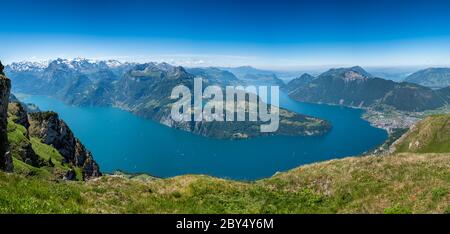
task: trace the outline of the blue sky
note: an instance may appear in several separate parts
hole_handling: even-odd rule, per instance
[[[432,1],[370,0],[286,1],[180,0],[152,1],[124,0],[106,1],[68,0],[62,1],[0,0],[0,41],[1,45],[0,58],[6,63],[23,60],[40,60],[61,57],[67,58],[82,57],[101,59],[113,58],[130,61],[165,61],[188,66],[227,66],[250,65],[263,68],[294,69],[303,67],[349,65],[376,66],[431,65],[450,66],[450,1]]]

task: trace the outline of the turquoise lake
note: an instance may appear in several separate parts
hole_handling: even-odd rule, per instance
[[[146,173],[160,177],[167,177],[185,174],[206,174],[226,178],[252,180],[271,176],[278,171],[285,171],[304,164],[349,156],[357,155],[374,148],[383,142],[387,137],[386,131],[373,127],[366,121],[361,118],[362,110],[336,106],[302,103],[291,100],[286,94],[280,94],[280,106],[299,113],[310,115],[329,120],[334,127],[328,134],[318,137],[285,137],[281,136],[265,137],[243,140],[217,140],[199,136],[167,127],[155,122],[134,115],[128,112],[113,108],[83,107],[71,106],[52,98],[43,96],[17,95],[22,101],[35,104],[42,110],[52,110],[58,113],[63,120],[67,122],[76,135],[93,154],[103,172],[112,172],[116,170],[122,170],[127,172]]]

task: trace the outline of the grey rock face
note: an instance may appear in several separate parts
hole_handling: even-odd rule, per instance
[[[0,75],[4,75],[2,76],[6,75],[4,73],[4,67],[2,63],[1,62],[0,60]]]
[[[69,169],[63,177],[64,180],[75,180],[76,178],[76,174],[75,170],[71,169],[70,170]]]
[[[8,106],[8,117],[15,123],[23,126],[26,130],[24,137],[28,139],[23,141],[17,142],[12,145],[10,141],[10,149],[12,154],[16,153],[19,157],[19,159],[26,163],[35,167],[40,167],[43,162],[38,156],[33,149],[30,140],[28,132],[29,123],[27,113],[23,104],[14,99],[14,95],[10,95],[10,102]],[[12,129],[8,129],[9,131]]]
[[[23,126],[27,129],[29,128],[30,124],[29,124],[27,112],[23,105],[19,102],[11,102],[10,101],[8,110],[9,114],[15,116],[15,117],[13,120],[14,122]]]
[[[65,122],[59,118],[56,112],[38,112],[36,113],[29,113],[29,119],[30,123],[29,132],[30,136],[34,136],[42,139],[43,143],[50,145],[57,149],[64,158],[64,163],[72,164],[74,166],[81,167],[82,169],[84,179],[88,179],[92,177],[96,177],[101,175],[98,164],[94,160],[92,155],[76,137]]]
[[[0,63],[0,169],[7,171],[12,171],[13,167],[11,155],[9,151],[9,147],[7,135],[7,112],[9,100],[10,91],[11,87],[11,83],[9,79],[5,77],[3,72],[4,66]]]

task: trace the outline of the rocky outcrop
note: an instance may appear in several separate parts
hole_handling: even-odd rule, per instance
[[[12,117],[13,122],[14,122],[23,126],[27,129],[28,129],[30,125],[29,122],[27,112],[23,105],[20,102],[12,101],[9,104],[8,109],[8,113],[10,117]]]
[[[71,169],[69,169],[63,177],[64,180],[76,180],[76,174],[75,170]]]
[[[246,73],[252,71],[250,75],[244,75],[237,77],[231,72],[216,68],[194,68],[186,70],[185,68],[164,63],[128,64],[126,69],[115,70],[117,68],[104,67],[102,75],[99,75],[98,70],[90,68],[96,65],[88,61],[80,60],[76,62],[59,59],[51,62],[47,65],[42,66],[28,63],[11,65],[7,68],[15,85],[15,91],[31,94],[48,95],[61,100],[69,104],[85,106],[110,106],[117,107],[143,117],[159,122],[168,126],[211,138],[226,139],[237,139],[271,135],[305,136],[316,135],[321,135],[329,131],[330,125],[324,121],[285,110],[286,115],[280,117],[280,127],[274,133],[260,133],[260,123],[252,121],[231,121],[174,122],[171,118],[171,107],[176,100],[171,98],[171,92],[177,85],[184,85],[193,91],[194,77],[203,77],[203,86],[210,85],[216,85],[223,87],[230,85],[271,84],[283,87],[284,83],[272,73],[267,72],[248,67],[242,68]],[[91,69],[78,69],[87,66]]]
[[[13,170],[12,158],[9,150],[9,146],[7,134],[7,111],[8,107],[11,84],[9,79],[5,77],[3,70],[4,66],[0,63],[0,170],[11,171]]]
[[[17,153],[17,155],[21,158],[19,159],[29,165],[36,167],[39,167],[45,164],[44,163],[42,160],[40,160],[38,156],[35,152],[32,147],[32,145],[28,140],[21,145],[16,147],[15,150],[19,151]]]
[[[74,166],[82,168],[83,178],[88,179],[92,177],[96,177],[101,175],[98,164],[94,160],[92,155],[76,137],[65,122],[59,118],[57,113],[53,112],[38,112],[29,114],[29,120],[30,124],[29,131],[30,136],[34,136],[42,139],[42,142],[46,144],[51,145],[58,150],[60,154],[64,157],[64,162]]]
[[[10,151],[14,157],[16,154],[20,160],[26,163],[35,167],[39,167],[43,164],[43,160],[39,158],[33,149],[30,140],[28,131],[29,123],[27,113],[25,109],[21,103],[14,101],[9,103],[8,108],[8,119],[12,121],[18,125],[8,126],[8,131],[12,132],[16,131],[17,126],[22,125],[25,129],[23,132],[23,137],[22,135],[20,140],[19,140],[9,141]],[[19,132],[22,132],[20,129]]]
[[[0,75],[4,76],[5,75],[4,72],[4,67],[2,63],[1,62],[0,60]]]

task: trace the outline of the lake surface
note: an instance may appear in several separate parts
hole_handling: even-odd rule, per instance
[[[285,171],[304,164],[349,156],[358,155],[379,145],[387,138],[387,134],[384,130],[373,127],[361,117],[363,110],[334,106],[302,103],[291,100],[286,94],[280,94],[280,106],[299,113],[310,115],[329,120],[333,126],[333,130],[324,136],[316,137],[286,137],[282,136],[264,137],[245,140],[222,140],[210,139],[167,127],[155,122],[134,115],[128,112],[113,108],[81,107],[67,105],[55,99],[43,96],[17,95],[22,101],[35,104],[42,110],[52,110],[59,113],[60,117],[67,122],[76,135],[93,154],[103,172],[112,172],[118,169],[129,172],[144,172],[155,176],[166,177],[184,174],[206,174],[226,178],[250,180],[271,176],[278,171]]]

